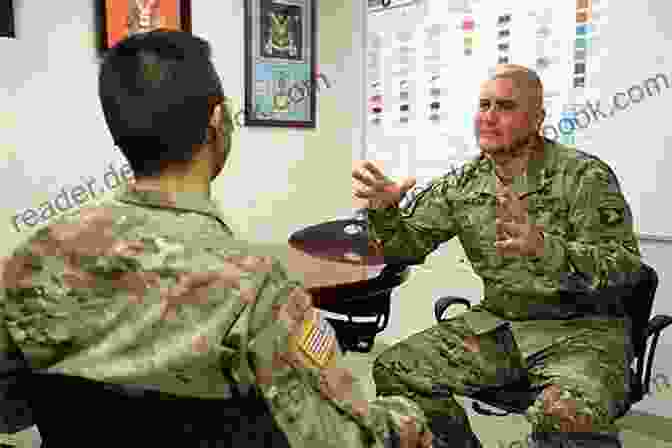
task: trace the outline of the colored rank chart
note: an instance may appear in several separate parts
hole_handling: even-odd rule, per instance
[[[591,4],[590,0],[577,0],[576,8],[576,31],[574,61],[573,89],[582,89],[586,87],[586,75],[587,53],[589,45],[589,34],[591,10]]]
[[[415,108],[417,84],[417,52],[416,33],[411,30],[404,30],[395,32],[392,50],[392,71],[390,79],[392,100],[396,104],[394,114],[386,121],[389,125],[388,130],[405,133],[410,130],[409,123],[415,119],[416,113]]]
[[[497,51],[498,55],[497,64],[507,64],[512,63],[511,58],[511,33],[512,13],[507,13],[499,16],[497,20]]]
[[[473,52],[475,33],[475,22],[473,17],[467,16],[462,20],[462,29],[464,33],[464,56],[472,56]]]
[[[451,28],[448,23],[431,23],[424,25],[423,60],[424,90],[421,100],[425,106],[424,117],[433,125],[438,127],[447,120],[445,98],[447,92],[444,70],[450,67],[451,53],[448,43],[451,36]]]
[[[534,32],[536,43],[534,62],[534,68],[544,83],[544,91],[543,106],[546,114],[544,124],[554,125],[553,120],[557,121],[555,109],[560,107],[561,93],[564,87],[562,83],[566,80],[566,75],[562,70],[561,59],[559,45],[559,37],[553,23],[553,8],[545,5],[540,5],[537,9],[527,14],[534,16]]]
[[[575,91],[574,96],[580,96],[586,86],[586,69],[587,53],[589,44],[588,37],[590,10],[590,0],[577,0],[576,9],[576,32],[574,42],[574,55],[572,79],[572,87]],[[560,119],[557,126],[560,134],[559,142],[563,144],[572,147],[576,146],[576,121],[579,104],[565,104],[563,108]]]
[[[605,15],[607,0],[576,0],[576,12],[574,57],[572,63],[572,85],[573,109],[577,113],[586,108],[586,101],[599,99],[602,95],[600,76],[604,76],[600,71],[600,55],[605,54],[606,50],[601,48],[600,43],[601,27],[607,19]],[[569,144],[574,144],[578,147],[586,148],[591,146],[592,134],[577,126],[574,134],[566,138]]]
[[[419,68],[417,89],[420,118],[415,126],[416,146],[409,160],[409,167],[418,180],[427,180],[445,173],[453,167],[463,162],[470,149],[469,143],[473,144],[473,116],[468,107],[476,103],[473,94],[477,94],[475,77],[470,74],[474,72],[473,66],[479,58],[478,21],[468,2],[447,2],[443,0],[432,0],[427,3],[427,7],[418,35],[418,47],[421,64]],[[469,137],[464,139],[467,132]]]
[[[416,51],[414,47],[410,45],[408,41],[403,41],[397,49],[397,57],[399,61],[399,71],[406,74],[400,74],[398,80],[399,86],[396,97],[399,108],[398,122],[402,124],[407,125],[411,116],[412,110],[411,97],[415,97],[411,92],[411,86],[412,80],[409,75],[414,70],[416,55]]]
[[[367,59],[367,76],[368,84],[367,88],[368,108],[368,122],[373,125],[378,125],[381,123],[383,111],[383,91],[382,61],[381,52],[383,36],[379,33],[369,33],[368,40]]]

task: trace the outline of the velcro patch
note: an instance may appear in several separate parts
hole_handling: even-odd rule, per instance
[[[622,209],[608,208],[601,208],[599,212],[600,212],[600,219],[602,225],[612,225],[621,224],[624,220],[624,214]]]
[[[321,368],[325,368],[338,350],[338,345],[335,330],[322,315],[319,311],[315,310],[312,318],[303,320],[303,332],[299,339],[298,344],[299,348],[316,364]]]

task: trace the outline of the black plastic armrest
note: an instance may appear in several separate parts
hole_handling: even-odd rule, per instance
[[[658,341],[661,331],[672,324],[672,316],[666,315],[656,315],[648,322],[646,335],[647,341],[652,335],[653,337],[646,362],[646,371],[643,386],[645,395],[649,393],[651,380],[651,372],[653,365],[653,360]]]
[[[423,264],[425,260],[421,259],[404,257],[395,257],[395,258],[387,260],[388,262],[384,267],[380,274],[379,273],[380,277],[396,276],[402,273],[412,266],[419,265]]]
[[[396,263],[394,264],[388,264],[384,267],[379,275],[382,277],[395,276],[400,274],[406,270],[410,266],[403,263]]]
[[[666,315],[657,315],[651,319],[648,324],[647,329],[647,335],[649,336],[653,335],[658,334],[667,327],[672,324],[672,316]]]
[[[469,300],[463,297],[445,296],[447,297],[442,297],[437,300],[434,305],[434,313],[437,323],[441,322],[443,321],[442,317],[445,311],[452,305],[456,304],[460,304],[465,305],[469,309],[471,308],[471,304]]]

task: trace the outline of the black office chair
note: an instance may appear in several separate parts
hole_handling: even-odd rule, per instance
[[[335,287],[318,287],[309,289],[316,307],[322,310],[339,315],[339,318],[325,317],[335,329],[338,340],[344,353],[350,351],[362,353],[369,353],[373,347],[376,335],[384,330],[389,322],[391,295],[393,289],[399,286],[408,278],[409,268],[407,264],[393,264],[385,266],[380,274],[374,278]]]
[[[217,448],[225,446],[259,448],[269,447],[290,448],[289,443],[285,435],[277,425],[264,399],[256,388],[249,386],[244,395],[236,389],[234,397],[228,400],[187,398],[151,391],[142,391],[138,388],[125,389],[116,385],[76,377],[53,374],[33,373],[26,384],[27,391],[37,427],[42,439],[42,448],[79,447],[121,447],[172,446],[188,448]]]
[[[373,348],[375,336],[386,328],[389,322],[391,293],[408,278],[411,265],[421,264],[425,261],[403,257],[385,257],[373,254],[370,249],[365,211],[359,210],[354,218],[333,220],[308,227],[294,233],[290,239],[290,245],[315,257],[341,261],[344,254],[349,254],[360,258],[362,266],[384,266],[382,270],[376,277],[347,284],[309,288],[315,307],[338,316],[325,318],[333,325],[342,349],[344,353],[350,351],[364,353],[369,353]]]
[[[636,373],[630,366],[631,374],[631,390],[624,407],[618,411],[616,419],[625,415],[634,404],[642,400],[650,391],[651,371],[656,348],[661,331],[672,324],[672,317],[667,315],[657,315],[650,319],[655,294],[658,284],[658,276],[655,270],[650,266],[643,264],[638,281],[635,285],[623,299],[624,312],[632,320],[632,340],[637,367]],[[474,411],[482,415],[504,416],[511,413],[523,414],[534,402],[542,388],[532,387],[526,377],[524,380],[502,387],[495,387],[481,390],[469,397],[479,401],[474,401],[472,406]],[[459,297],[442,297],[435,302],[434,309],[435,317],[438,323],[444,320],[443,315],[449,306],[456,304],[461,304],[471,308],[471,303],[467,299]],[[479,402],[501,409],[507,412],[498,413],[483,407]],[[648,341],[652,337],[652,341],[644,370],[644,362]]]

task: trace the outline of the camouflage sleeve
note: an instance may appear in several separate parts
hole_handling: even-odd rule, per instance
[[[450,197],[454,187],[456,176],[452,174],[435,180],[423,187],[418,187],[405,197],[401,204],[397,207],[392,207],[382,210],[368,209],[368,224],[369,238],[372,246],[376,248],[379,254],[396,257],[408,257],[416,259],[423,259],[442,243],[452,238],[457,232],[457,226]]]
[[[408,415],[416,418],[418,433],[427,430],[427,424],[422,410],[414,403],[400,397],[387,397],[370,402],[366,400],[360,383],[343,364],[343,357],[333,329],[319,310],[312,306],[312,298],[298,282],[289,281],[281,265],[276,262],[250,313],[248,328],[250,358],[256,381],[280,427],[284,431],[293,447],[314,446],[356,448],[387,446],[385,440],[395,437],[399,430],[401,416]]]
[[[571,181],[569,220],[572,231],[565,237],[554,234],[544,233],[545,245],[543,258],[547,269],[557,272],[559,266],[568,263],[570,267],[567,279],[562,283],[569,293],[593,292],[598,289],[632,283],[641,266],[640,254],[637,240],[633,230],[632,217],[629,206],[620,190],[616,176],[606,164],[599,160],[589,160],[581,167]]]

